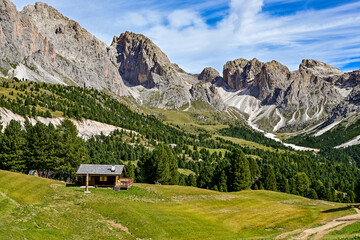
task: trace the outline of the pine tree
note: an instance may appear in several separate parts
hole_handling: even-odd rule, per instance
[[[134,166],[131,162],[127,162],[129,163],[125,166],[126,172],[126,177],[131,178],[133,178],[135,181],[135,170]]]
[[[24,147],[26,143],[25,132],[21,128],[20,123],[12,119],[9,124],[5,129],[2,139],[1,144],[0,164],[1,169],[13,171],[24,172],[27,170],[26,163],[24,156]]]
[[[75,172],[78,167],[81,163],[85,163],[88,161],[85,147],[84,142],[81,138],[77,137],[77,130],[75,125],[68,119],[63,121],[58,128],[59,134],[59,147],[56,148],[56,154],[58,162],[55,165],[55,170],[59,170],[64,171],[71,173],[71,172]]]
[[[230,189],[233,191],[239,191],[245,189],[250,188],[251,184],[251,175],[249,167],[249,163],[244,154],[241,150],[236,150],[231,157],[231,167],[229,179],[230,181]]]
[[[187,185],[190,186],[196,187],[196,176],[195,178],[194,174],[190,174],[187,179]]]
[[[220,177],[218,185],[219,186],[218,189],[220,192],[227,192],[227,177],[224,170],[223,172],[222,170]]]
[[[249,166],[250,170],[251,178],[252,183],[255,183],[259,177],[260,176],[260,172],[259,167],[255,159],[251,158],[249,160]]]
[[[277,189],[277,183],[274,170],[272,165],[266,165],[263,170],[262,174],[263,178],[264,188],[267,190],[276,191]]]
[[[310,185],[310,181],[307,175],[303,172],[299,172],[294,176],[294,180],[296,185],[296,190],[301,194],[299,195],[305,196],[305,195],[308,190]]]

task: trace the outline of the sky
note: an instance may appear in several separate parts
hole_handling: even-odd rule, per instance
[[[302,59],[314,59],[328,63],[344,71],[360,69],[360,0],[303,0],[184,0],[180,1],[172,0],[83,0],[42,0],[58,10],[64,15],[76,21],[94,35],[109,45],[115,35],[119,36],[122,32],[129,31],[143,34],[148,37],[164,51],[172,62],[176,63],[185,70],[192,73],[200,73],[204,67],[213,67],[221,73],[223,66],[227,61],[242,58],[250,59],[256,58],[264,62],[276,60],[285,65],[291,70],[297,70]],[[37,2],[30,0],[12,0],[20,11],[24,6]]]

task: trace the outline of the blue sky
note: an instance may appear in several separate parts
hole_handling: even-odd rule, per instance
[[[302,59],[316,59],[333,65],[344,71],[360,69],[360,1],[310,0],[303,1],[295,0],[187,0],[180,1],[170,0],[74,0],[42,0],[57,9],[66,16],[77,21],[90,32],[109,45],[114,35],[119,35],[126,30],[144,34],[152,40],[167,54],[171,61],[177,63],[188,72],[199,73],[204,67],[211,66],[222,72],[222,68],[226,61],[241,58],[251,59],[255,57],[264,62],[276,60],[287,66],[292,70],[296,70]],[[20,11],[25,5],[36,3],[31,0],[13,0]]]

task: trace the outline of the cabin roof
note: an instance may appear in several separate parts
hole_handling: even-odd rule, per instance
[[[121,175],[123,171],[124,167],[124,165],[110,165],[94,164],[81,164],[79,168],[76,173],[76,175],[87,175],[85,174],[94,175]],[[115,171],[111,171],[112,167],[113,166],[115,166]]]

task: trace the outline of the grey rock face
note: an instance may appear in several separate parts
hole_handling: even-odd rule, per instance
[[[40,33],[48,38],[51,43],[55,46],[57,53],[57,64],[54,66],[56,70],[80,86],[86,85],[99,89],[108,89],[115,93],[122,95],[126,95],[127,91],[116,66],[109,60],[108,46],[104,43],[88,32],[76,22],[65,17],[52,7],[43,3],[37,3],[33,5],[26,6],[21,13],[21,15],[30,19],[32,23],[38,27]]]
[[[8,69],[9,69],[9,63],[16,64],[24,60],[25,57],[33,58],[37,55],[41,55],[45,62],[53,63],[55,59],[56,55],[55,49],[51,43],[49,43],[48,39],[43,37],[39,32],[37,27],[31,23],[30,19],[25,16],[20,15],[17,10],[15,5],[11,2],[7,0],[0,0],[0,36],[1,40],[0,45],[1,50],[0,53],[1,65]]]
[[[286,90],[289,84],[290,73],[289,69],[285,66],[276,61],[272,61],[262,65],[260,72],[256,75],[253,84],[253,88],[252,93],[253,91],[254,96],[263,101],[263,104],[272,104],[276,103],[279,104],[283,99]]]
[[[193,85],[190,91],[193,101],[199,100],[205,102],[207,102],[219,110],[222,111],[226,109],[226,105],[223,102],[215,86],[209,82],[206,83]]]
[[[223,72],[224,81],[230,86],[230,88],[238,90],[252,86],[254,80],[256,75],[260,73],[263,63],[255,58],[250,61],[245,59],[241,58],[233,61],[229,61],[224,65]]]
[[[219,72],[216,69],[209,67],[205,67],[198,77],[198,79],[202,81],[203,82],[215,82],[222,77],[220,76]]]
[[[167,56],[149,39],[143,35],[129,32],[125,32],[118,37],[114,37],[111,47],[115,48],[117,51],[116,61],[118,65],[120,73],[124,80],[133,85],[144,85],[150,88],[158,85],[162,80],[174,77],[176,72]]]

